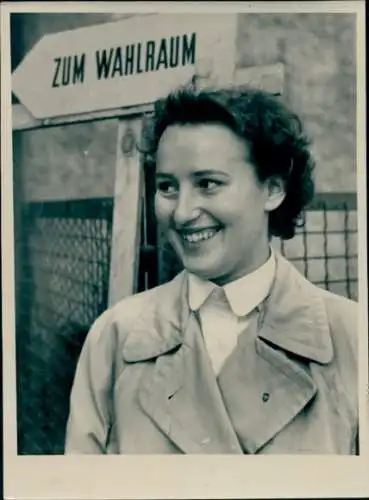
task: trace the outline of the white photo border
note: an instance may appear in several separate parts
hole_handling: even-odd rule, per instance
[[[369,495],[369,484],[368,337],[367,305],[368,301],[367,270],[366,113],[365,2],[349,1],[279,2],[73,2],[4,2],[1,6],[1,116],[2,254],[3,362],[4,484],[4,498],[72,499],[173,498],[266,498],[358,497]],[[10,65],[10,12],[46,12],[213,12],[289,12],[351,12],[357,15],[357,174],[359,253],[360,353],[359,372],[360,394],[360,456],[345,457],[311,456],[158,456],[17,456],[16,441],[17,436],[15,366],[14,260],[12,146],[11,70]]]

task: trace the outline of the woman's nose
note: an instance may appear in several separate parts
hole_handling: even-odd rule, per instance
[[[173,218],[176,226],[182,226],[194,220],[198,217],[200,212],[200,208],[198,205],[198,201],[191,192],[180,192],[177,201],[176,205],[173,212]]]

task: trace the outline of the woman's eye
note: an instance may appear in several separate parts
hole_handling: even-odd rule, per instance
[[[199,181],[199,186],[202,190],[209,191],[213,191],[218,188],[221,184],[220,182],[215,180],[209,179],[203,179]]]
[[[157,191],[163,194],[167,195],[171,195],[176,193],[177,191],[177,187],[172,182],[166,181],[161,181],[163,182],[158,182],[156,187]]]

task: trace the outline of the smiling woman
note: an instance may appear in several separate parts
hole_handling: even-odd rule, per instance
[[[312,200],[314,163],[300,119],[274,96],[263,91],[222,89],[212,91],[183,88],[157,103],[148,138],[148,151],[151,155],[156,177],[155,209],[159,225],[181,260],[185,270],[168,283],[125,299],[99,317],[87,337],[79,362],[72,392],[66,446],[66,453],[157,453],[250,454],[357,454],[358,423],[356,303],[313,286],[277,252],[271,249],[271,236],[292,239],[304,208]]]
[[[268,224],[268,212],[276,207],[283,201],[284,195],[283,184],[275,182],[272,190],[269,185],[260,183],[250,162],[250,154],[245,143],[230,130],[222,125],[214,123],[207,123],[184,126],[176,125],[169,127],[161,138],[157,154],[157,172],[158,186],[156,198],[156,211],[158,219],[186,269],[205,279],[209,279],[218,284],[226,284],[254,271],[267,260],[269,253]]]

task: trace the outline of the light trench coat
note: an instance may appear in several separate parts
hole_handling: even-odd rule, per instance
[[[187,298],[187,272],[183,271],[168,283],[125,299],[99,317],[88,334],[79,361],[71,395],[65,452],[83,454],[336,454],[345,455],[357,453],[358,420],[357,304],[345,298],[334,295],[311,284],[278,253],[276,275],[270,294],[253,317],[247,330],[240,335],[238,345],[228,358],[217,380],[203,340],[197,315],[189,310]]]

